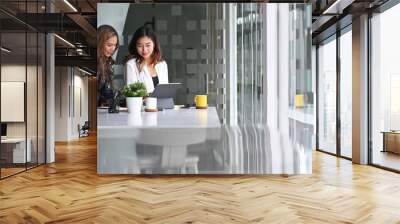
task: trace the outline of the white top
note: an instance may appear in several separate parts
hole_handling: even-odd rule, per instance
[[[129,60],[126,64],[126,84],[128,85],[132,83],[138,82],[143,82],[145,85],[148,93],[150,93],[154,91],[154,86],[153,81],[148,68],[146,64],[140,73],[138,67],[136,60],[136,58],[134,58]],[[165,61],[161,61],[163,62],[160,62],[155,65],[155,69],[158,76],[159,82],[159,84],[167,84],[168,82],[168,71],[167,64]]]

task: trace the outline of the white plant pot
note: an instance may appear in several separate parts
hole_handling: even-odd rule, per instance
[[[142,97],[126,97],[126,101],[129,114],[130,113],[140,113],[142,108],[143,102],[143,101]]]

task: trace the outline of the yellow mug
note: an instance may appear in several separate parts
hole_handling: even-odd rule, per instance
[[[196,95],[194,99],[195,104],[197,109],[206,109],[208,105],[207,104],[207,95]]]

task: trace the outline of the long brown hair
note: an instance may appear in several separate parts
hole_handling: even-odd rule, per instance
[[[112,70],[112,66],[115,62],[114,61],[111,57],[106,57],[103,53],[103,49],[105,44],[107,40],[115,36],[117,37],[117,44],[115,49],[114,52],[116,52],[119,46],[118,34],[115,29],[111,26],[107,25],[103,25],[98,28],[97,33],[97,71],[100,81],[106,82],[110,82],[112,77],[111,78]]]
[[[143,37],[147,37],[151,39],[154,43],[154,47],[153,52],[151,56],[151,60],[150,64],[154,65],[163,60],[162,57],[160,45],[158,41],[157,35],[155,33],[151,27],[145,25],[138,28],[135,32],[128,46],[129,54],[126,59],[136,58],[136,62],[140,64],[142,63],[144,59],[139,54],[137,51],[136,45],[138,40]],[[138,69],[141,70],[141,68]]]

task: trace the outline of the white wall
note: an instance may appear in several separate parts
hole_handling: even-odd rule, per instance
[[[6,65],[2,65],[1,70],[1,81],[11,81],[26,82],[25,78],[26,76],[26,71],[29,74],[36,74],[36,67],[32,66],[28,66],[15,64],[10,64]],[[37,117],[36,113],[31,112],[36,110],[37,105],[36,92],[36,87],[32,88],[27,88],[27,106],[31,108],[27,108],[28,132],[28,138],[29,134],[34,132],[36,135],[36,123]],[[7,133],[8,137],[25,137],[25,130],[26,122],[7,122],[8,126],[7,127]],[[31,80],[30,76],[28,76],[28,82],[30,86],[36,86],[36,80]],[[6,110],[9,108],[1,108],[1,110]],[[38,105],[39,107],[42,105]]]
[[[76,69],[69,67],[56,67],[55,100],[55,131],[55,141],[67,141],[79,138],[78,137],[78,124],[83,125],[84,122],[88,120],[88,78],[83,76],[83,73]]]

